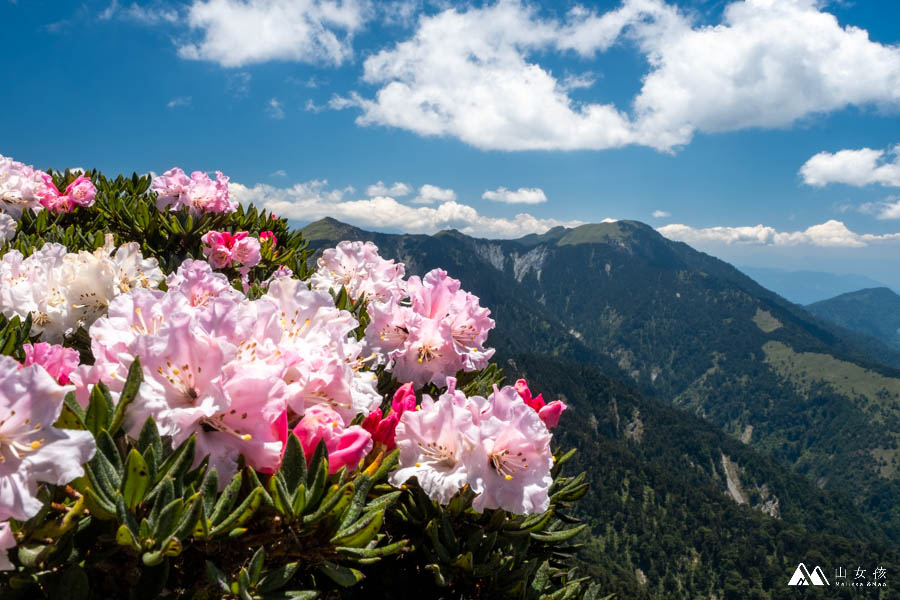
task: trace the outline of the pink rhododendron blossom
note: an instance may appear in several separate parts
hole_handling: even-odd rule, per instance
[[[309,290],[302,281],[282,277],[271,282],[261,300],[272,302],[276,309],[276,322],[281,332],[277,345],[287,367],[284,378],[289,388],[288,404],[296,414],[304,414],[307,408],[317,404],[326,404],[339,413],[347,423],[360,413],[367,414],[380,404],[381,399],[375,388],[377,381],[375,374],[365,369],[368,357],[362,356],[362,345],[349,335],[359,324],[349,312],[337,310],[329,293]]]
[[[250,267],[260,264],[260,245],[258,239],[249,237],[248,232],[240,232],[233,234],[225,232],[209,231],[200,238],[204,244],[203,252],[213,267],[218,268],[230,267],[234,264],[239,264]]]
[[[470,371],[484,368],[495,350],[482,348],[490,329],[494,328],[494,321],[488,317],[490,310],[480,307],[477,297],[460,290],[459,281],[448,277],[446,272],[436,268],[421,279],[412,276],[407,283],[411,307],[394,300],[369,306],[371,321],[366,331],[366,343],[400,380],[410,380],[418,386],[431,382],[442,387],[448,377],[460,370]]]
[[[555,428],[563,411],[567,408],[566,404],[559,400],[553,401],[548,404],[544,400],[541,393],[533,397],[527,383],[524,379],[518,379],[514,386],[524,402],[538,413],[540,418],[547,425],[548,429]]]
[[[73,204],[83,207],[88,207],[93,205],[97,191],[95,186],[88,177],[81,175],[68,185],[65,191],[65,195],[69,197]]]
[[[178,292],[188,299],[191,307],[206,307],[214,298],[221,297],[229,298],[236,301],[242,299],[242,295],[231,286],[226,276],[219,273],[215,273],[207,262],[188,259],[181,264],[176,272],[168,276],[166,282],[169,290]]]
[[[335,248],[325,250],[317,262],[318,268],[310,279],[310,288],[326,291],[330,289],[339,290],[343,285],[353,302],[362,297],[370,301],[385,302],[389,300],[398,300],[405,296],[405,285],[403,280],[405,269],[403,264],[381,258],[378,254],[378,248],[371,242],[357,242],[343,241]]]
[[[35,364],[42,366],[48,373],[62,385],[68,385],[70,381],[68,375],[80,364],[80,357],[77,350],[59,345],[54,345],[44,342],[33,344],[23,344],[25,356],[24,366]]]
[[[395,430],[400,418],[404,412],[416,410],[416,398],[411,382],[400,387],[393,396],[391,411],[387,417],[383,417],[381,409],[377,408],[365,418],[361,425],[365,429],[371,433],[375,441],[382,444],[389,450],[393,450],[395,446]]]
[[[429,396],[424,396],[419,411],[405,411],[396,427],[395,437],[396,445],[399,450],[399,467],[389,478],[392,485],[399,486],[412,477],[416,477],[420,486],[431,499],[446,504],[469,480],[474,465],[483,455],[475,455],[479,450],[479,430],[474,421],[472,411],[456,402],[452,394],[445,394],[436,402]]]
[[[397,389],[392,399],[392,411],[402,415],[406,411],[416,410],[416,396],[414,391],[412,382],[408,382]]]
[[[8,522],[2,522],[0,525],[0,571],[8,570],[12,570],[14,567],[10,561],[7,552],[16,546],[16,541]]]
[[[49,174],[4,156],[0,155],[0,209],[16,220],[20,219],[24,210],[29,209],[36,213],[42,209],[42,200],[58,197],[59,192]]]
[[[262,244],[268,241],[273,248],[277,245],[277,238],[272,231],[264,231],[259,234],[259,239]]]
[[[478,494],[471,504],[476,511],[499,508],[517,514],[527,515],[546,511],[549,507],[548,489],[552,483],[551,471],[553,460],[550,444],[551,434],[536,412],[522,401],[515,388],[509,386],[499,389],[495,386],[479,422],[479,453],[482,457],[474,462],[470,485]]]
[[[36,497],[38,481],[59,485],[68,483],[83,475],[82,464],[90,460],[96,450],[93,435],[86,431],[65,430],[52,427],[61,412],[64,397],[73,387],[59,385],[44,368],[34,365],[21,368],[18,362],[7,356],[0,356],[0,520],[9,519],[26,520],[38,512],[44,504]]]
[[[293,277],[293,271],[289,268],[283,265],[281,265],[275,270],[269,278],[261,282],[260,285],[263,289],[267,289],[270,283],[275,280],[285,277]]]
[[[324,441],[328,454],[329,473],[335,473],[344,466],[351,470],[357,468],[360,462],[373,448],[372,436],[360,426],[345,427],[343,419],[336,411],[325,405],[316,405],[309,409],[293,430],[301,443],[308,462],[310,461],[319,441]]]
[[[151,184],[151,190],[157,193],[157,206],[159,210],[179,210],[186,206],[191,214],[233,212],[237,209],[237,203],[229,198],[228,184],[229,178],[217,171],[214,183],[206,173],[195,171],[189,178],[181,169],[176,167],[154,178]]]
[[[2,245],[14,238],[16,234],[17,224],[16,220],[4,212],[0,211],[0,245]]]
[[[244,237],[236,240],[233,246],[232,253],[233,260],[247,267],[252,267],[258,265],[261,259],[260,252],[261,249],[259,240],[252,237]]]

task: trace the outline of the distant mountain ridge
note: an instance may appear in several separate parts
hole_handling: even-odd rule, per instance
[[[489,340],[509,375],[527,374],[550,395],[559,393],[616,402],[600,373],[648,396],[644,403],[615,412],[608,451],[634,457],[622,476],[664,459],[675,479],[659,484],[658,494],[699,468],[706,485],[729,503],[742,502],[763,512],[825,532],[810,520],[815,513],[833,515],[832,534],[875,540],[881,535],[900,541],[900,516],[895,511],[900,493],[897,445],[900,428],[900,372],[877,362],[899,365],[898,355],[879,342],[825,322],[760,285],[727,263],[665,238],[647,225],[632,221],[587,225],[572,229],[560,228],[514,240],[483,240],[450,229],[431,236],[371,233],[330,219],[310,224],[303,232],[314,248],[324,248],[344,239],[372,240],[384,256],[405,262],[408,274],[421,274],[435,267],[444,268],[492,309],[497,325]],[[585,424],[606,422],[611,406],[600,402],[587,414],[585,405],[578,406],[579,422],[566,427],[583,445],[598,444]],[[679,417],[658,402],[675,405],[699,415],[731,436],[733,443]],[[671,443],[647,447],[648,435],[664,437]],[[779,479],[783,463],[802,475]],[[711,499],[712,504],[696,510],[731,510]],[[621,539],[595,530],[598,539]],[[686,544],[693,534],[689,527],[681,533]],[[625,498],[636,492],[630,488],[616,491]],[[561,377],[567,372],[580,372],[580,378]],[[858,519],[860,530],[844,520]],[[814,484],[832,491],[816,493]],[[802,507],[821,502],[819,510]],[[632,510],[605,506],[605,510]]]
[[[847,293],[806,306],[807,310],[822,319],[851,330],[876,338],[896,350],[900,351],[900,295],[886,287],[876,287]]]
[[[851,274],[837,274],[805,270],[790,270],[775,268],[741,266],[737,268],[764,286],[794,303],[806,305],[831,298],[838,295],[865,288],[886,287],[883,283],[866,276]]]

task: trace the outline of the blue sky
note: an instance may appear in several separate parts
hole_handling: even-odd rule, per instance
[[[871,0],[824,2],[809,0],[562,2],[390,2],[307,0],[84,1],[0,0],[0,42],[8,89],[0,101],[0,153],[40,167],[94,166],[107,173],[163,171],[177,164],[186,170],[222,170],[236,183],[232,193],[302,222],[328,215],[372,229],[431,232],[450,226],[483,237],[514,237],[554,225],[628,218],[648,222],[665,234],[738,264],[863,273],[900,288],[900,197],[900,3]]]

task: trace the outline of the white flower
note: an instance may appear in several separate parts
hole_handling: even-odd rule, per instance
[[[12,240],[15,237],[17,225],[15,219],[3,212],[0,212],[0,245]]]
[[[8,551],[16,546],[16,542],[8,522],[0,523],[0,571],[11,570],[14,568],[8,557]]]

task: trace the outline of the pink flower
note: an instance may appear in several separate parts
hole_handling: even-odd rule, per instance
[[[551,434],[536,412],[521,400],[515,388],[509,386],[499,389],[495,385],[493,394],[488,398],[487,409],[482,413],[479,424],[479,448],[475,455],[481,455],[473,463],[470,485],[478,494],[472,504],[473,510],[480,511],[499,508],[516,514],[527,515],[546,511],[549,506],[549,488],[552,483],[550,472],[553,460],[550,444]]]
[[[252,237],[246,237],[246,232],[241,232],[245,236],[237,239],[233,245],[232,256],[235,261],[247,267],[252,267],[258,265],[261,259],[260,252],[261,249],[259,240]]]
[[[203,252],[213,267],[218,268],[230,267],[234,262],[249,267],[257,265],[260,261],[260,245],[257,239],[249,237],[248,232],[240,232],[233,234],[226,232],[209,231],[200,238],[204,244]]]
[[[385,260],[379,256],[377,247],[371,242],[359,242],[341,241],[336,248],[325,250],[318,260],[318,269],[310,279],[311,288],[326,291],[330,289],[339,290],[343,285],[353,302],[362,297],[372,301],[385,302],[391,300],[400,300],[405,294],[405,285],[403,279],[405,268],[402,263],[395,264],[393,260]]]
[[[277,238],[272,231],[264,231],[259,234],[260,241],[264,243],[268,240],[273,248],[277,245]]]
[[[93,435],[86,431],[65,430],[52,427],[61,412],[64,397],[74,387],[59,385],[44,368],[33,365],[21,368],[18,362],[7,356],[0,356],[0,419],[0,517],[0,521],[10,518],[23,521],[35,515],[43,507],[43,502],[37,498],[38,482],[42,481],[57,485],[66,484],[83,475],[82,464],[90,460],[96,450]]]
[[[344,421],[336,411],[325,405],[317,405],[310,408],[293,430],[301,444],[309,462],[320,440],[324,441],[328,454],[329,472],[334,473],[346,466],[350,470],[357,468],[360,462],[373,448],[372,435],[360,426],[344,427]]]
[[[97,191],[95,186],[88,177],[81,175],[68,185],[65,191],[65,195],[69,197],[74,204],[83,207],[88,207],[93,205]]]
[[[393,450],[395,446],[395,431],[403,412],[416,410],[416,397],[412,387],[412,383],[406,383],[395,392],[392,402],[392,410],[388,416],[383,418],[381,409],[377,408],[364,419],[361,426],[372,434],[374,441],[382,444],[389,450]]]
[[[392,400],[392,411],[401,415],[406,411],[413,411],[417,409],[416,396],[414,391],[412,382],[408,382],[400,387],[395,393]]]
[[[66,348],[60,345],[54,345],[44,342],[33,344],[23,344],[25,355],[24,367],[34,364],[42,366],[48,373],[62,385],[68,385],[70,381],[68,375],[80,364],[80,357],[78,351],[70,348]]]
[[[0,525],[0,571],[11,570],[15,568],[8,558],[8,551],[16,546],[16,541],[8,522],[2,522]]]
[[[539,414],[539,416],[549,429],[555,428],[558,424],[561,414],[568,406],[559,400],[546,404],[541,394],[533,398],[527,383],[523,378],[516,381],[514,387],[524,402]]]
[[[411,306],[407,306],[392,298],[389,302],[371,304],[368,309],[371,321],[366,330],[366,344],[398,379],[412,381],[417,387],[430,382],[443,387],[447,378],[462,370],[469,371],[484,368],[495,350],[482,347],[490,329],[494,328],[494,321],[489,318],[489,310],[481,307],[477,297],[460,290],[460,282],[447,276],[445,271],[435,269],[427,274],[423,280],[412,276],[407,283]]]
[[[431,499],[445,505],[470,479],[470,474],[477,461],[484,459],[483,454],[473,455],[479,448],[478,442],[480,437],[478,427],[473,418],[473,411],[457,402],[453,393],[446,393],[436,402],[428,396],[424,396],[419,410],[404,412],[396,429],[396,444],[400,451],[398,469],[390,475],[391,485],[398,486],[415,476],[420,486]]]
[[[237,203],[230,200],[228,188],[229,178],[220,172],[216,172],[217,177],[215,183],[204,172],[194,171],[189,178],[180,168],[172,168],[161,176],[155,177],[151,183],[151,189],[157,193],[157,206],[159,210],[171,209],[176,210],[187,207],[191,214],[233,212],[237,209]]]

